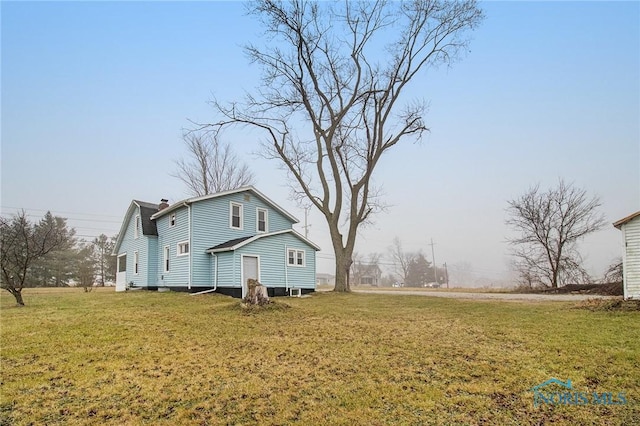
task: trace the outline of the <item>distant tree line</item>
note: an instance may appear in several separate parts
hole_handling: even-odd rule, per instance
[[[409,287],[442,286],[448,282],[447,272],[445,268],[438,267],[434,269],[432,262],[428,261],[421,250],[410,252],[404,250],[400,239],[396,236],[386,255],[378,253],[373,253],[363,256],[356,252],[353,256],[354,261],[350,269],[350,282],[355,286],[361,285],[384,286],[400,285]],[[382,266],[389,266],[389,272],[384,276]]]
[[[108,282],[115,280],[116,258],[110,255],[115,244],[116,237],[109,237],[103,234],[88,243],[78,239],[74,229],[69,227],[65,218],[54,216],[49,212],[38,222],[31,222],[23,210],[9,218],[0,217],[0,238],[1,264],[0,287],[8,291],[15,297],[18,304],[23,306],[22,289],[30,287],[64,287],[73,284],[89,291],[96,285],[104,286]]]

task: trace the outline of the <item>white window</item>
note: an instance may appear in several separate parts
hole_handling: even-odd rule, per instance
[[[119,255],[117,259],[117,271],[120,272],[126,272],[126,252],[125,254]]]
[[[230,227],[234,229],[242,229],[243,217],[243,205],[238,203],[230,202]]]
[[[288,253],[287,255],[288,259],[287,262],[289,266],[299,266],[304,267],[305,265],[305,250],[288,249]]]
[[[163,269],[165,273],[169,272],[170,270],[170,248],[169,246],[165,246],[163,252],[164,252]]]
[[[141,221],[139,215],[137,215],[136,214],[135,219],[134,238],[139,238],[140,232]]]
[[[181,256],[188,255],[189,253],[189,243],[188,241],[184,241],[177,244],[177,256]]]
[[[267,232],[268,226],[267,217],[268,219],[268,212],[267,210],[262,208],[258,208],[257,211],[257,232]]]
[[[136,276],[139,272],[139,256],[138,251],[135,251],[134,254],[134,274],[136,274]]]
[[[170,215],[170,225],[171,227],[175,226],[176,221],[176,217],[175,213]]]

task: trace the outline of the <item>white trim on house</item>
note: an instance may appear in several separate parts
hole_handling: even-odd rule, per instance
[[[156,219],[183,206],[196,202],[243,192],[250,192],[272,207],[273,209],[278,211],[294,223],[299,223],[298,219],[290,213],[285,210],[268,197],[254,187],[252,186],[246,186],[240,188],[192,198],[180,201],[158,212],[151,216],[151,219]]]
[[[141,233],[141,218],[140,214],[138,214],[135,216],[134,223],[134,238],[137,239],[138,239]]]
[[[170,227],[175,227],[176,223],[176,214],[174,213],[172,213],[169,220]]]
[[[244,264],[244,258],[246,257],[257,258],[257,279],[259,283],[261,280],[261,266],[260,268],[261,262],[260,255],[256,254],[251,254],[247,253],[241,255],[240,269],[241,278],[242,298],[244,299],[247,294],[247,285],[245,277]]]
[[[170,246],[166,244],[163,248],[163,264],[162,268],[164,273],[170,273]]]
[[[287,251],[287,257],[286,262],[287,266],[296,267],[306,267],[306,252],[304,249],[288,248]]]
[[[126,267],[126,261],[127,253],[126,252],[117,255],[116,276],[116,291],[126,291],[126,283],[127,279],[126,274],[127,274]]]
[[[157,205],[150,203],[137,200],[132,200],[127,210],[120,228],[120,231],[118,232],[115,244],[111,254],[113,256],[118,256],[119,250],[121,246],[123,240],[127,232],[128,227],[131,220],[134,216],[134,214],[137,210],[139,212],[142,207],[149,208],[153,209],[153,207],[157,209]],[[144,227],[142,227],[142,233],[144,236]]]
[[[229,206],[229,227],[232,229],[243,230],[243,204],[238,202],[230,201]],[[234,226],[234,207],[238,207],[238,222],[239,220],[238,226]]]
[[[623,296],[625,300],[634,299],[640,299],[640,210],[612,224],[622,231],[622,250],[623,254],[622,258],[623,266]]]
[[[188,237],[187,246],[187,252],[190,253],[192,245],[191,246],[192,232],[192,212],[191,205],[187,205],[188,215],[188,223],[187,230],[188,234],[187,239]],[[189,255],[188,264],[188,287],[190,290],[193,281],[192,272],[192,265],[193,257]]]
[[[242,241],[232,246],[217,249],[213,248],[206,250],[207,253],[216,253],[235,250],[241,247],[259,239],[275,235],[290,233],[296,237],[310,246],[317,251],[319,251],[322,249],[314,243],[307,239],[303,236],[292,229],[285,229],[287,230],[275,231],[275,232],[259,234]]]
[[[259,233],[264,233],[268,232],[269,227],[268,226],[268,209],[260,207],[256,207],[256,232]],[[264,229],[260,229],[260,222],[261,224],[260,215],[262,212],[264,215],[264,220],[261,222],[264,222]]]
[[[176,256],[179,257],[184,256],[188,256],[190,252],[190,247],[189,242],[187,239],[186,241],[182,241],[177,243],[176,246]]]

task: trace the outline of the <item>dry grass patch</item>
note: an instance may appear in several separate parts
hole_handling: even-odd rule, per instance
[[[25,293],[26,308],[14,308],[9,294],[1,296],[2,317],[1,344],[0,424],[349,424],[383,425],[392,424],[634,424],[640,419],[639,313],[635,312],[590,312],[565,303],[520,303],[455,300],[406,296],[318,294],[310,298],[277,299],[280,308],[246,314],[234,300],[223,296],[141,292],[125,293],[67,291],[59,292]],[[591,392],[626,392],[629,403],[623,406],[533,406],[532,387],[552,377],[571,379],[576,390]]]

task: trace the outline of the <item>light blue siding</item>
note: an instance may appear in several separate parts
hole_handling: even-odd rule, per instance
[[[190,280],[189,276],[191,249],[189,255],[178,256],[178,243],[184,242],[189,240],[189,209],[186,205],[172,212],[161,217],[156,220],[158,235],[157,268],[157,272],[159,279],[157,284],[161,286],[182,287],[189,287]],[[164,252],[166,245],[169,249],[169,271],[165,273]],[[170,222],[172,214],[175,214],[175,223],[172,227]]]
[[[147,287],[149,283],[155,281],[155,255],[157,243],[157,236],[142,235],[142,228],[138,234],[138,238],[135,238],[135,217],[141,213],[138,207],[132,213],[130,217],[126,219],[128,222],[123,240],[117,255],[126,254],[126,284],[132,283],[137,287]],[[136,250],[138,253],[138,272],[136,275],[134,266]]]
[[[242,265],[241,261],[242,255],[259,256],[260,282],[266,287],[293,287],[309,289],[315,289],[316,282],[315,278],[316,268],[316,251],[306,243],[290,233],[283,234],[270,236],[260,239],[241,247],[235,251],[235,257],[226,252],[224,257],[219,255],[220,266],[219,270],[225,270],[225,281],[219,281],[218,286],[224,287],[229,280],[233,283],[230,287],[241,287]],[[305,250],[305,267],[287,265],[287,249]]]
[[[240,261],[239,256],[237,256],[235,252],[225,252],[217,254],[219,266],[218,265],[217,287],[240,287]]]
[[[155,220],[158,236],[144,236],[141,231],[138,238],[134,238],[135,216],[140,214],[139,208],[132,210],[117,254],[127,253],[127,283],[132,282],[137,286],[150,287],[162,286],[192,288],[217,286],[238,288],[242,286],[242,255],[258,256],[261,282],[268,287],[293,287],[315,289],[316,254],[313,247],[290,232],[259,238],[235,250],[211,254],[206,250],[231,240],[258,235],[257,223],[258,209],[267,210],[267,233],[291,230],[293,223],[292,219],[251,191],[247,190],[209,198],[199,199],[175,205]],[[287,265],[287,248],[305,250],[305,267]],[[236,229],[231,227],[231,203],[242,204],[242,228]],[[178,243],[189,242],[189,255],[178,255]],[[165,273],[165,247],[169,248],[169,271]],[[138,252],[138,274],[134,273],[134,251]],[[172,215],[175,215],[175,224],[171,225]]]
[[[257,213],[258,207],[267,210],[267,232],[273,232],[292,228],[292,222],[286,217],[256,196],[250,193],[238,193],[222,197],[199,201],[191,205],[193,229],[191,242],[192,246],[192,286],[199,286],[208,287],[213,285],[213,263],[212,256],[205,251],[210,248],[233,239],[257,235]],[[230,227],[230,211],[232,202],[241,204],[243,213],[242,229],[235,229]],[[234,277],[232,268],[226,270],[223,266],[222,275],[218,276],[218,286],[221,282],[234,284],[224,284],[239,286],[240,276],[240,269],[235,270],[238,276]],[[226,256],[222,256],[221,264],[227,262]],[[239,257],[235,262],[240,262]]]
[[[146,265],[147,281],[147,285],[156,285],[158,281],[158,264],[157,260],[158,246],[158,236],[148,237],[148,248],[145,256],[143,260],[149,264]]]

